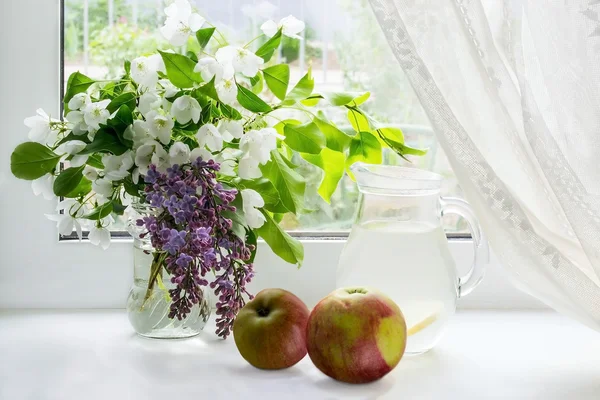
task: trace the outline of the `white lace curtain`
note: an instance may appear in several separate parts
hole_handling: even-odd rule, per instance
[[[430,120],[468,199],[475,209],[495,251],[520,287],[559,311],[575,318],[596,330],[600,330],[600,149],[600,0],[370,0],[371,5],[395,55],[411,82]]]

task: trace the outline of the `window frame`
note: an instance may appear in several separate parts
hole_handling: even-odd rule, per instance
[[[68,237],[60,238],[53,223],[45,218],[44,213],[54,213],[55,203],[32,195],[29,182],[15,179],[8,168],[10,155],[15,146],[26,139],[26,129],[22,123],[24,118],[31,115],[40,107],[55,116],[62,112],[59,100],[64,92],[62,73],[64,68],[62,35],[64,24],[63,8],[64,0],[40,2],[36,0],[22,0],[18,2],[6,2],[2,4],[0,38],[20,38],[0,41],[2,54],[10,54],[13,60],[25,60],[21,62],[3,63],[0,72],[6,90],[0,111],[6,130],[12,135],[0,135],[0,221],[11,229],[4,228],[0,232],[0,308],[124,308],[127,294],[132,281],[132,240],[117,234],[109,250],[104,251],[86,241],[80,242]],[[312,307],[322,296],[334,289],[337,258],[345,242],[346,232],[294,232],[293,235],[300,238],[305,247],[305,264],[299,269],[284,262],[272,253],[266,244],[260,240],[255,268],[257,275],[250,289],[256,291],[265,287],[284,287],[296,293]],[[459,301],[459,306],[469,308],[543,308],[537,301],[517,290],[510,284],[496,257],[493,254],[486,278],[473,294]],[[450,251],[463,271],[473,258],[472,241],[463,235],[449,234]],[[377,265],[377,254],[373,255],[373,267]],[[36,54],[36,60],[31,59],[31,54]]]

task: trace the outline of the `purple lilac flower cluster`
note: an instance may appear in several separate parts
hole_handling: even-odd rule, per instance
[[[253,298],[245,286],[253,278],[253,265],[249,262],[253,248],[233,233],[231,219],[224,217],[229,212],[235,212],[236,208],[232,204],[237,194],[236,189],[226,189],[217,181],[216,174],[220,166],[212,160],[206,162],[200,158],[183,166],[174,165],[164,173],[158,172],[155,166],[151,166],[145,177],[145,194],[147,203],[159,211],[156,215],[147,216],[137,221],[137,226],[144,226],[156,251],[165,253],[165,269],[171,276],[171,282],[177,286],[169,291],[172,300],[169,317],[182,319],[189,314],[193,305],[202,302],[202,286],[208,286],[207,273],[213,271],[216,277],[209,285],[218,297],[217,308],[217,334],[225,339],[229,335],[236,315],[245,304],[244,295]]]

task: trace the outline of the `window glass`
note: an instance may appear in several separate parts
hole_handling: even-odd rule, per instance
[[[443,195],[460,196],[460,189],[444,154],[435,139],[435,135],[417,98],[385,40],[367,0],[223,0],[219,1],[191,0],[192,4],[232,42],[242,44],[261,34],[260,27],[267,19],[277,20],[291,14],[306,22],[304,40],[284,39],[277,58],[291,63],[291,82],[295,82],[312,66],[316,92],[351,91],[371,91],[371,98],[363,106],[376,120],[398,126],[404,132],[406,144],[412,147],[428,148],[428,154],[423,157],[408,156],[410,163],[391,153],[384,154],[384,161],[389,164],[408,165],[433,171],[445,176]],[[91,77],[101,79],[115,77],[122,73],[123,61],[152,52],[155,48],[168,49],[169,45],[161,36],[158,30],[163,21],[163,10],[168,1],[160,0],[65,0],[64,22],[64,80],[71,73],[78,70]],[[329,204],[322,200],[317,193],[321,177],[319,170],[297,158],[301,174],[307,178],[307,204],[314,211],[298,217],[287,215],[281,223],[289,230],[317,232],[343,232],[350,228],[358,197],[358,190],[350,178],[344,177]],[[467,229],[463,221],[453,215],[444,220],[448,232],[465,233]],[[323,111],[343,128],[345,115],[330,115],[330,110]],[[251,45],[261,45],[259,39]]]

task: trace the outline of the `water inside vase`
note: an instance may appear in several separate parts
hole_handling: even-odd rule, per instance
[[[154,286],[149,297],[147,297],[148,289],[148,280],[150,272],[150,266],[153,260],[153,255],[148,250],[144,250],[144,246],[140,240],[134,240],[134,282],[130,292],[127,304],[128,315],[130,322],[137,333],[142,336],[154,338],[183,338],[197,335],[205,326],[211,311],[207,295],[201,304],[195,304],[187,317],[182,320],[172,319],[168,317],[170,305],[172,301],[167,290],[173,286],[166,274]]]

